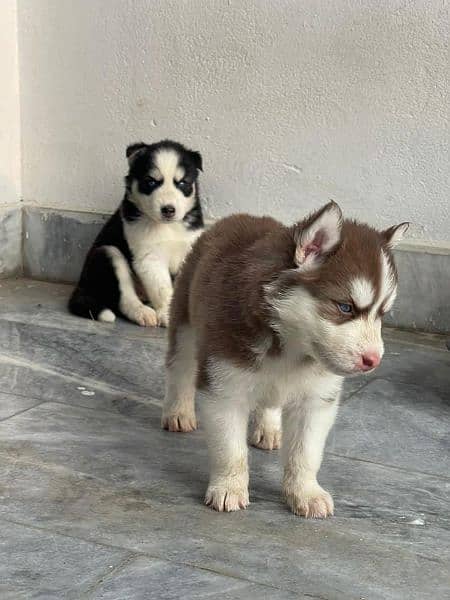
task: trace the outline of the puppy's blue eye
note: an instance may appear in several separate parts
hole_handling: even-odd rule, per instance
[[[156,187],[160,184],[160,182],[151,177],[146,177],[146,178],[142,180],[139,184],[139,188],[141,192],[145,194],[149,194],[153,192]]]
[[[345,314],[351,314],[353,311],[353,307],[351,304],[343,303],[338,303],[338,307],[341,312]]]

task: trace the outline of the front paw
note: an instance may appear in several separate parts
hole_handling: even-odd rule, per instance
[[[169,323],[169,309],[168,307],[166,308],[162,308],[157,310],[156,313],[157,323],[159,327],[168,327]]]
[[[221,512],[230,512],[237,511],[241,509],[246,509],[249,503],[248,487],[246,483],[235,480],[230,480],[226,479],[222,482],[217,482],[209,485],[205,497],[205,504],[215,510]]]
[[[331,495],[316,482],[299,485],[293,484],[286,482],[284,486],[284,494],[287,503],[294,514],[303,516],[307,518],[315,518],[321,519],[334,515],[334,503]]]
[[[180,411],[174,414],[167,414],[163,413],[161,421],[162,428],[171,432],[191,432],[197,429],[197,422],[195,414],[188,411]]]
[[[155,311],[150,307],[145,305],[141,305],[134,310],[130,315],[131,320],[135,321],[138,325],[145,327],[157,327],[157,315]]]

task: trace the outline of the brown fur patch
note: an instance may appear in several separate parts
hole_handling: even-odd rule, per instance
[[[304,273],[297,269],[294,260],[297,239],[311,217],[292,227],[286,227],[268,216],[260,218],[242,214],[222,219],[199,238],[185,262],[176,282],[170,317],[168,361],[176,351],[176,333],[179,326],[190,324],[196,330],[199,366],[198,383],[200,388],[208,386],[207,362],[212,357],[224,359],[244,368],[257,368],[256,341],[267,340],[268,354],[279,354],[282,350],[278,336],[271,326],[274,317],[266,298],[266,286],[271,283],[279,294],[298,284],[304,287],[319,300],[322,316],[336,323],[344,322],[349,318],[340,313],[333,301],[351,302],[349,282],[356,277],[367,277],[378,294],[381,268],[380,253],[383,246],[389,261],[393,260],[381,234],[368,226],[345,220],[342,227],[342,242],[316,271]]]
[[[285,277],[285,288],[300,284],[321,301],[329,301],[353,303],[351,292],[351,282],[358,278],[365,278],[372,284],[377,298],[380,292],[381,272],[381,251],[384,250],[396,279],[396,272],[391,253],[386,247],[384,238],[379,232],[365,224],[360,224],[353,221],[344,221],[342,228],[342,241],[338,247],[328,258],[319,269],[307,274],[293,271]]]

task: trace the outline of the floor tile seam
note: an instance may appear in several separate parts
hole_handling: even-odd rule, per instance
[[[38,327],[63,331],[70,333],[83,334],[90,336],[101,336],[106,338],[115,337],[119,337],[126,340],[147,342],[158,341],[167,342],[167,336],[161,337],[145,336],[131,332],[117,331],[113,328],[107,330],[102,328],[110,326],[107,324],[98,324],[98,328],[92,329],[79,329],[66,326],[56,323],[46,323],[44,324],[30,320],[16,318],[0,313],[0,322],[7,323],[25,325],[30,325],[34,327]],[[61,314],[60,311],[54,311],[58,314]]]
[[[404,467],[399,466],[386,463],[379,462],[368,459],[345,455],[331,451],[325,451],[324,455],[333,456],[339,458],[365,463],[388,469],[396,470],[405,473],[412,475],[422,475],[428,477],[434,478],[445,481],[450,481],[450,477],[447,477],[443,475],[430,472],[422,471],[414,469],[408,469]]]
[[[341,404],[343,405],[348,403],[350,399],[352,399],[355,395],[360,393],[361,392],[374,381],[376,381],[376,377],[375,379],[372,379],[365,382],[359,387],[348,394],[347,395],[343,394],[343,398]]]
[[[100,587],[119,574],[131,563],[136,560],[140,557],[138,554],[130,553],[124,557],[116,566],[111,569],[106,569],[102,574],[98,576],[94,582],[90,584],[86,590],[82,594],[79,600],[91,600],[93,596]]]
[[[450,477],[446,477],[440,474],[412,469],[407,469],[403,467],[362,458],[342,454],[330,451],[325,451],[325,455],[333,456],[341,459],[369,464],[387,469],[395,470],[410,474],[416,474],[434,478],[445,481],[450,481]],[[4,419],[0,419],[0,423],[5,422],[15,417],[46,404],[56,404],[60,406],[89,410],[103,414],[109,414],[129,420],[134,421],[133,417],[107,409],[96,407],[87,407],[83,405],[77,405],[55,400],[42,401],[35,405],[8,417]],[[150,402],[144,399],[144,402],[149,404],[153,407],[157,408],[161,408],[161,404]],[[140,425],[144,428],[146,426]]]
[[[46,403],[46,401],[44,400],[38,400],[39,399],[33,397],[32,399],[37,400],[37,402],[37,403],[33,405],[8,416],[9,417],[0,418],[0,424],[23,414]]]
[[[83,409],[101,413],[106,413],[130,420],[136,420],[131,416],[127,415],[118,411],[110,409],[106,407],[92,406],[88,406],[81,404],[77,404],[69,402],[65,402],[61,400],[52,399],[41,402],[41,404],[56,404],[60,406]],[[139,402],[150,407],[162,409],[162,400],[160,401],[153,397],[153,401],[146,399],[149,397],[137,397],[132,398],[126,395],[126,398]],[[140,425],[143,427],[146,425]]]
[[[95,407],[90,407],[83,405],[51,399],[52,400],[42,400],[37,402],[36,404],[4,418],[0,418],[0,424],[1,424],[15,417],[34,409],[47,405],[52,404],[64,407],[79,409],[84,409],[102,414],[113,415],[120,418],[130,420],[135,422],[135,419],[131,416],[126,415],[121,413],[107,408]],[[149,402],[143,398],[140,400],[154,408],[162,408],[161,404]],[[140,427],[145,428],[145,424],[140,424]]]
[[[47,401],[37,396],[24,394],[24,393],[0,389],[0,394],[15,397],[26,399],[36,400],[40,402]],[[0,365],[1,367],[1,362]]]
[[[74,384],[83,384],[94,389],[99,393],[112,394],[120,394],[132,400],[148,402],[147,398],[153,398],[156,402],[158,399],[151,396],[150,394],[145,396],[134,392],[129,392],[123,389],[111,386],[98,381],[94,381],[89,377],[69,375],[58,369],[48,369],[52,373],[46,373],[49,375],[54,375],[63,379],[70,381]],[[11,357],[11,361],[3,360],[4,355],[0,354],[0,365],[20,366],[25,369],[28,369],[32,371],[40,371],[45,374],[45,369],[33,369],[30,365],[24,364],[14,364],[23,362],[19,358]],[[6,391],[0,390],[0,392],[11,395],[15,395],[21,397],[26,398],[30,397],[20,393],[16,393],[13,391]],[[45,399],[37,396],[30,396],[32,398],[50,403],[52,400]]]
[[[13,519],[10,519],[0,516],[0,522],[8,523],[14,525],[20,526],[31,530],[63,537],[69,540],[75,540],[93,545],[99,546],[110,550],[127,552],[129,554],[120,562],[131,562],[139,558],[143,557],[151,560],[164,562],[169,564],[187,567],[197,570],[204,571],[224,577],[228,577],[247,584],[255,584],[265,588],[280,591],[286,591],[294,593],[297,591],[287,588],[282,588],[240,576],[225,569],[222,570],[200,565],[196,563],[188,561],[177,561],[158,554],[135,550],[122,546],[107,543],[91,539],[83,536],[64,533],[43,527],[41,527]]]

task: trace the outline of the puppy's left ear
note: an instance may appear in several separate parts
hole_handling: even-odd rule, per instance
[[[402,239],[404,235],[408,229],[410,224],[409,222],[405,222],[398,225],[392,227],[382,232],[382,237],[384,238],[386,246],[390,249],[395,248]]]
[[[126,148],[126,157],[130,166],[141,151],[146,148],[146,144],[142,142],[138,142],[130,145]]]
[[[203,171],[202,164],[202,157],[200,153],[196,151],[190,151],[190,155],[196,168],[201,171]]]
[[[319,267],[330,253],[337,248],[341,240],[342,218],[342,213],[340,208],[333,200],[321,209],[312,215],[304,222],[299,224],[294,231],[294,237],[296,245],[294,261],[300,271],[305,272],[312,271]]]

